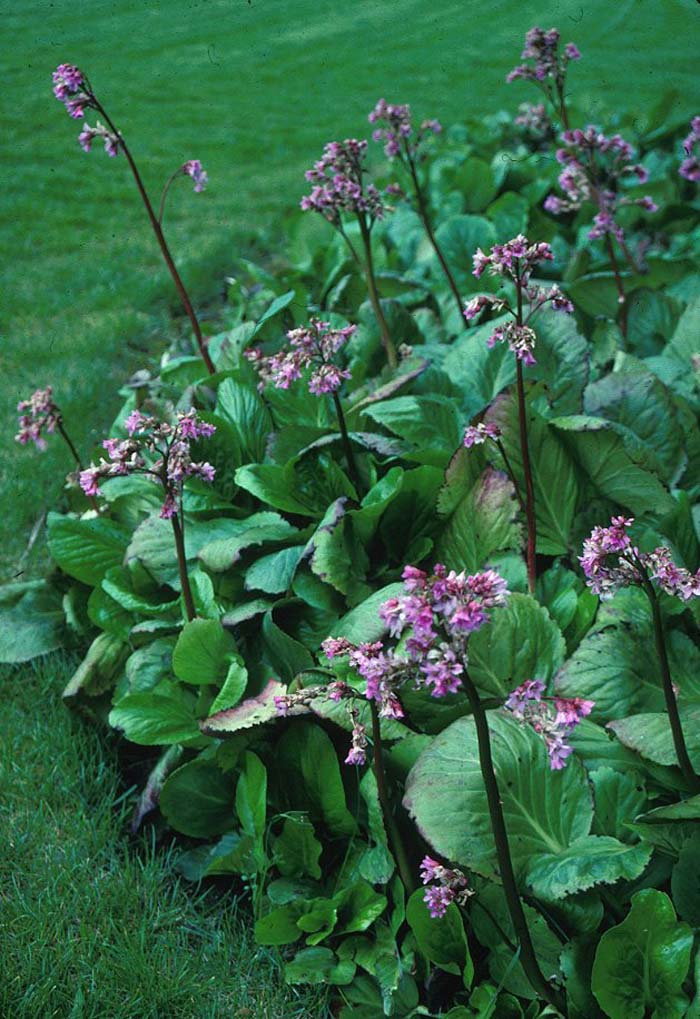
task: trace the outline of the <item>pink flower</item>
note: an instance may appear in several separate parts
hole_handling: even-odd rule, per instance
[[[318,396],[337,392],[344,380],[351,379],[351,373],[346,369],[339,368],[333,361],[334,356],[341,350],[356,331],[356,326],[352,325],[339,329],[330,329],[330,323],[313,317],[309,326],[291,330],[287,334],[289,348],[266,358],[258,348],[246,350],[244,355],[256,370],[261,380],[261,387],[270,382],[278,388],[287,389],[291,383],[301,378],[305,369],[311,369],[308,384],[309,391]]]
[[[36,448],[42,451],[46,449],[46,443],[43,433],[51,434],[62,425],[62,416],[60,410],[53,400],[53,391],[51,386],[47,386],[44,390],[37,390],[26,400],[18,402],[17,409],[20,414],[18,425],[19,429],[15,436],[15,441],[25,446],[29,441],[34,442]]]
[[[182,167],[182,172],[193,180],[194,184],[194,191],[198,193],[202,192],[205,188],[208,182],[208,174],[203,170],[200,160],[187,160]]]
[[[497,441],[502,434],[500,428],[495,424],[481,422],[475,426],[469,426],[465,431],[463,441],[463,445],[468,448],[485,443],[489,439]]]

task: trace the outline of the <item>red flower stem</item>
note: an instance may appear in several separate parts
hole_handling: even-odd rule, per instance
[[[349,473],[359,500],[362,496],[362,489],[359,474],[345,420],[341,402],[337,392],[333,391],[332,396],[337,417],[347,464]]]
[[[210,374],[214,374],[216,370],[210,357],[202,333],[201,328],[189,296],[176,267],[163,233],[159,220],[156,216],[135,162],[127,145],[122,136],[100,103],[93,97],[95,107],[104,118],[110,128],[116,136],[128,162],[165,262],[173,280],[186,313],[190,321],[201,355]]]
[[[610,234],[606,232],[606,245],[618,293],[618,302],[620,306],[620,314],[619,323],[621,332],[625,342],[627,338],[627,305],[624,287]]]
[[[181,174],[181,169],[179,168],[173,172],[167,180],[163,189],[159,206],[158,217],[158,224],[162,227],[166,199],[170,189],[177,176]]]
[[[192,621],[196,616],[196,612],[187,569],[186,556],[184,540],[184,519],[182,525],[176,513],[170,518],[172,524],[175,542],[182,592],[185,605],[187,620]]]
[[[530,594],[534,594],[536,585],[536,524],[534,490],[529,452],[527,429],[527,411],[525,398],[522,361],[516,356],[517,390],[520,444],[525,484],[525,506],[527,526],[527,565],[528,589]],[[517,295],[517,311],[516,318],[518,326],[523,325],[522,289],[519,270],[515,278]]]
[[[83,469],[80,457],[75,446],[60,419],[59,419],[56,426],[59,433],[68,447],[79,471]]]
[[[466,329],[466,324],[462,299],[457,284],[436,238],[431,223],[427,202],[418,178],[414,159],[407,150],[406,157],[414,188],[420,217],[430,242],[436,255],[447,280],[457,306],[458,312],[462,326]],[[405,140],[406,148],[409,144]]]
[[[415,883],[404,844],[397,824],[391,810],[384,767],[382,757],[382,746],[380,722],[377,704],[374,700],[369,700],[372,725],[373,763],[373,770],[376,782],[379,802],[385,829],[397,866],[401,880],[406,890],[407,894],[411,894],[415,888]]]
[[[525,503],[523,501],[517,479],[500,437],[495,441],[502,457],[509,477],[514,487],[517,500],[522,512],[526,513]]]
[[[651,605],[656,649],[658,655],[666,707],[671,729],[674,746],[679,765],[684,777],[694,793],[700,792],[700,777],[696,774],[689,756],[685,740],[672,681],[663,628],[661,613],[657,595],[650,581],[642,576],[642,586]]]
[[[376,285],[369,227],[363,214],[358,214],[358,218],[365,255],[365,274],[369,297],[380,331],[381,341],[385,351],[389,368],[397,368],[398,361],[395,346],[390,335],[389,329],[382,308]]]
[[[463,685],[471,707],[477,733],[480,767],[484,783],[500,874],[509,915],[520,947],[522,967],[531,985],[538,996],[565,1014],[565,1006],[558,993],[546,980],[538,963],[516,882],[498,784],[494,768],[487,717],[475,685],[466,671],[462,675]]]

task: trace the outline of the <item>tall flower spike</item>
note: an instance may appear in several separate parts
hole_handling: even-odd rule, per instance
[[[346,369],[339,368],[334,361],[335,356],[345,345],[356,330],[355,324],[339,329],[331,329],[330,322],[312,318],[309,326],[293,329],[287,333],[289,347],[274,355],[265,356],[259,348],[250,348],[243,352],[260,376],[260,388],[271,382],[278,388],[287,389],[291,383],[302,378],[303,373],[309,368],[308,389],[315,395],[331,394],[337,392],[343,381],[351,378],[351,373]]]
[[[20,415],[18,423],[19,429],[14,439],[23,445],[33,441],[38,450],[45,451],[47,444],[43,434],[52,434],[61,425],[62,419],[60,410],[53,400],[53,391],[51,385],[34,392],[29,399],[20,401],[16,407]]]
[[[159,421],[136,410],[129,415],[124,423],[129,439],[109,438],[102,442],[109,459],[102,458],[98,464],[92,464],[80,473],[80,485],[88,496],[100,495],[100,481],[114,477],[135,474],[143,474],[162,486],[164,491],[164,501],[161,508],[161,518],[172,519],[179,511],[182,499],[182,486],[188,477],[198,477],[209,482],[214,481],[215,469],[211,464],[201,461],[192,461],[190,443],[196,439],[210,437],[215,431],[215,427],[199,418],[194,410],[179,414],[175,425]]]
[[[556,110],[562,121],[564,127],[568,128],[568,120],[565,97],[565,84],[569,62],[581,59],[581,54],[574,43],[567,43],[560,52],[560,33],[555,27],[545,31],[538,27],[534,27],[527,32],[521,59],[526,62],[515,67],[505,78],[508,83],[518,80],[530,81],[538,86]]]

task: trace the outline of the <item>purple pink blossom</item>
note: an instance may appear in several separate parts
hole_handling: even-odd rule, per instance
[[[612,518],[610,527],[596,526],[583,545],[583,553],[579,558],[588,585],[592,591],[603,599],[609,599],[621,588],[632,586],[643,586],[654,580],[662,591],[685,602],[695,597],[700,597],[700,570],[694,573],[674,563],[670,549],[661,545],[649,553],[642,552],[633,543],[628,531],[634,519],[620,516]]]
[[[469,888],[467,879],[462,871],[445,867],[429,856],[425,856],[421,863],[420,869],[422,882],[425,887],[424,900],[427,906],[431,917],[437,919],[444,916],[450,903],[454,902],[463,905],[474,892]]]
[[[486,308],[498,312],[506,311],[513,317],[507,322],[495,327],[487,342],[490,348],[499,342],[506,342],[509,348],[524,365],[536,364],[534,353],[536,334],[528,323],[541,308],[549,304],[553,310],[569,314],[573,312],[573,305],[558,286],[544,287],[531,283],[531,277],[536,265],[554,259],[551,247],[546,242],[532,243],[521,234],[503,244],[494,245],[488,254],[479,247],[473,256],[473,275],[479,279],[485,272],[509,280],[515,285],[519,300],[514,308],[505,297],[485,294],[478,295],[466,303],[463,314],[468,321],[474,319]]]
[[[545,31],[538,27],[534,27],[527,32],[525,38],[525,45],[520,58],[529,62],[516,66],[507,76],[505,81],[509,83],[516,80],[527,80],[547,84],[549,79],[563,83],[568,62],[580,59],[581,54],[574,43],[566,43],[563,53],[559,53],[560,32],[555,28]]]
[[[54,96],[63,103],[70,116],[75,119],[82,118],[87,109],[102,110],[84,73],[74,65],[62,64],[53,72]],[[103,142],[105,150],[110,157],[117,156],[121,142],[119,135],[107,127],[98,120],[94,128],[85,122],[78,137],[79,144],[85,152],[89,152],[95,139]]]
[[[468,426],[465,431],[463,439],[463,446],[470,448],[475,445],[480,445],[489,440],[497,441],[502,435],[501,429],[495,424],[481,422],[474,426]]]
[[[565,198],[549,195],[544,203],[545,210],[555,215],[579,209],[584,202],[591,201],[597,208],[588,237],[592,239],[602,238],[609,234],[620,243],[624,243],[624,231],[616,218],[619,209],[625,206],[635,205],[650,212],[656,211],[657,207],[650,196],[632,198],[621,193],[619,187],[628,183],[643,184],[648,180],[647,169],[635,160],[633,146],[618,134],[607,136],[590,124],[585,130],[577,129],[564,131],[561,136],[563,144],[556,152],[557,161],[564,167],[557,180]]]
[[[202,192],[205,188],[208,182],[208,176],[207,172],[203,170],[201,162],[198,159],[186,161],[182,166],[182,173],[190,177],[194,184],[194,191],[198,193]]]
[[[344,380],[352,378],[348,369],[341,369],[332,360],[355,332],[356,326],[352,325],[339,329],[331,329],[329,322],[312,318],[309,326],[293,329],[286,334],[290,347],[270,356],[265,356],[259,348],[250,348],[243,353],[259,374],[261,390],[269,382],[278,388],[287,389],[292,382],[302,378],[303,373],[309,368],[308,387],[314,395],[334,394],[341,386]]]
[[[693,182],[700,183],[700,116],[696,116],[691,121],[689,133],[683,142],[683,146],[686,158],[684,159],[679,168],[679,174],[686,179]]]
[[[544,740],[549,757],[552,770],[562,770],[573,749],[567,742],[568,737],[582,719],[590,714],[595,702],[578,698],[544,698],[545,684],[538,679],[526,681],[510,693],[504,705],[514,718],[531,726]]]
[[[26,446],[31,440],[40,451],[45,450],[47,444],[43,433],[51,434],[61,425],[62,419],[61,412],[53,400],[53,391],[51,385],[43,389],[36,390],[29,399],[20,401],[16,407],[20,415],[18,422],[18,431],[14,439],[21,444]]]
[[[382,97],[377,103],[367,118],[371,124],[381,124],[373,132],[372,137],[375,142],[384,142],[384,153],[390,159],[397,158],[403,162],[414,161],[425,138],[431,134],[439,134],[442,130],[441,124],[436,119],[424,120],[416,131],[413,126],[409,104],[389,104]]]
[[[305,175],[306,179],[314,185],[310,193],[301,199],[300,206],[303,211],[313,210],[318,212],[336,226],[341,226],[342,214],[348,212],[366,216],[372,221],[383,218],[385,209],[380,192],[374,185],[365,183],[364,179],[366,172],[365,161],[368,144],[365,140],[347,139],[342,142],[330,142],[325,146],[323,155]]]
[[[134,410],[125,420],[124,426],[129,438],[108,438],[102,443],[109,459],[102,458],[98,464],[92,464],[80,473],[80,484],[87,496],[100,495],[100,482],[109,478],[140,473],[162,485],[165,495],[160,514],[165,519],[173,517],[180,509],[184,481],[190,477],[199,477],[208,482],[214,481],[215,468],[207,462],[192,460],[190,444],[193,440],[209,437],[214,433],[216,427],[199,418],[194,410],[179,414],[174,425]]]

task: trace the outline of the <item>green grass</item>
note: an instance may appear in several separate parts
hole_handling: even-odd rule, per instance
[[[573,96],[594,114],[613,103],[646,109],[667,86],[680,90],[679,110],[694,114],[699,9],[693,0],[598,0],[524,3],[508,0],[170,0],[162,5],[135,0],[36,1],[6,7],[3,16],[13,100],[6,106],[4,160],[7,184],[0,198],[0,221],[6,222],[5,238],[3,373],[0,385],[0,514],[7,535],[1,554],[6,576],[14,575],[25,535],[44,508],[55,504],[69,459],[55,444],[43,458],[12,444],[14,403],[34,386],[52,382],[79,445],[87,452],[103,434],[117,405],[116,387],[127,373],[161,348],[175,300],[122,157],[111,161],[99,150],[86,157],[77,146],[78,125],[51,96],[50,71],[63,59],[83,66],[139,158],[147,185],[157,192],[167,174],[185,158],[200,157],[210,173],[210,189],[195,196],[183,180],[171,200],[165,225],[184,272],[201,299],[216,293],[232,257],[267,225],[284,245],[284,212],[295,207],[304,188],[302,173],[330,138],[367,133],[366,114],[380,95],[411,102],[419,115],[436,115],[449,124],[468,113],[515,107],[535,94],[523,84],[504,85],[505,72],[518,61],[524,31],[534,23],[557,23],[566,39],[575,39],[584,54],[570,77]]]
[[[247,915],[230,895],[194,894],[172,878],[172,850],[156,849],[148,835],[129,842],[126,829],[134,798],[122,788],[113,746],[105,746],[104,736],[66,712],[57,694],[70,671],[70,663],[54,655],[38,668],[9,672],[3,677],[10,694],[0,718],[0,843],[0,1015],[5,1019],[320,1019],[327,1016],[321,993],[301,992],[285,986],[275,956],[254,945]]]

